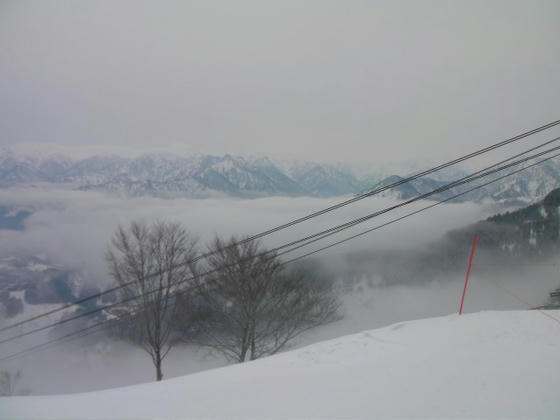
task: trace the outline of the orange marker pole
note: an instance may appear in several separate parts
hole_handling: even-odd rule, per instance
[[[464,302],[466,294],[469,279],[476,247],[478,239],[478,234],[475,234],[470,257],[465,283],[460,305],[459,314],[460,315],[462,314]]]

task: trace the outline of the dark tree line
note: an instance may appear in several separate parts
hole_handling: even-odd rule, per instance
[[[129,300],[122,304],[115,314],[132,318],[134,322],[127,325],[125,332],[149,353],[156,369],[156,380],[162,380],[162,362],[172,347],[178,343],[194,342],[214,348],[235,362],[242,362],[273,354],[285,348],[295,337],[312,328],[338,319],[339,302],[329,281],[302,270],[287,270],[276,254],[268,251],[257,241],[241,243],[235,238],[224,240],[217,238],[208,246],[209,256],[194,264],[199,254],[195,241],[181,224],[166,222],[146,223],[134,222],[127,228],[119,227],[113,236],[107,254],[111,275],[120,286],[119,300]]]

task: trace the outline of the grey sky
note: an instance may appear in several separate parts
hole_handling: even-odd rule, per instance
[[[279,157],[352,162],[370,162],[416,158],[452,156],[560,118],[560,4],[556,1],[325,1],[174,1],[0,1],[0,143],[13,148],[30,149],[32,144],[70,153],[168,151],[249,154],[263,154]]]

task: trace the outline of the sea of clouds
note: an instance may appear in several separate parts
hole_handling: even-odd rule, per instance
[[[346,198],[290,198],[280,197],[249,200],[233,199],[182,199],[166,200],[146,197],[129,199],[109,196],[100,193],[37,188],[0,190],[0,204],[7,206],[32,209],[34,213],[25,220],[23,230],[5,230],[1,231],[0,256],[21,255],[44,255],[55,264],[81,271],[84,281],[102,288],[112,284],[103,258],[112,234],[119,224],[125,225],[134,220],[167,220],[182,222],[203,247],[216,235],[225,237],[251,235],[290,221],[340,202]],[[153,369],[148,355],[140,348],[127,343],[108,341],[100,335],[3,363],[4,369],[23,370],[23,384],[34,393],[45,394],[83,391],[153,380]],[[457,311],[465,272],[416,284],[410,283],[404,277],[401,284],[384,285],[367,279],[355,282],[341,293],[343,319],[311,332],[293,344],[297,346],[406,320],[449,314]],[[449,230],[464,226],[489,216],[494,210],[488,206],[472,203],[442,205],[313,256],[328,271],[331,266],[338,276],[345,276],[339,265],[348,253],[392,249],[416,250],[440,238]],[[557,282],[556,272],[519,270],[514,278],[495,275],[488,279],[483,272],[474,272],[465,311],[500,309],[527,309],[525,305],[496,287],[494,283],[503,284],[530,302],[539,302]],[[383,209],[398,203],[390,198],[369,198],[292,227],[262,239],[266,246],[273,247]],[[181,346],[173,350],[164,365],[166,378],[224,365],[223,358],[196,347]],[[285,256],[291,258],[417,210],[433,203],[419,202],[369,221],[331,238]],[[47,338],[45,334],[25,340],[25,345],[33,345]]]

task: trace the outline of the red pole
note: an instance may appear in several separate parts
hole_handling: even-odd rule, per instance
[[[470,257],[464,288],[462,296],[461,301],[459,312],[459,315],[461,315],[463,310],[464,301],[466,294],[469,279],[476,246],[478,238],[478,234],[475,234]]]

